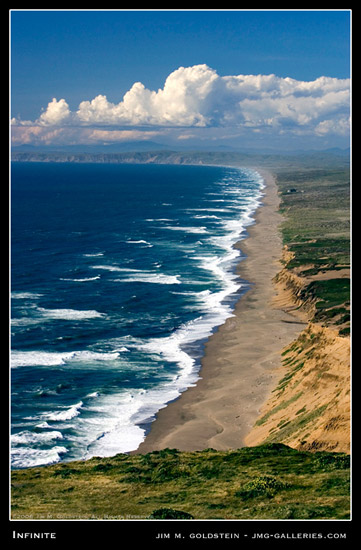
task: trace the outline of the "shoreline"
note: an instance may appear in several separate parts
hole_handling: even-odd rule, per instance
[[[300,319],[271,303],[277,297],[277,291],[272,279],[281,270],[282,239],[278,228],[283,218],[278,211],[279,204],[278,189],[273,175],[263,170],[258,170],[264,178],[265,187],[261,203],[254,216],[255,223],[247,229],[247,237],[235,244],[247,256],[238,263],[237,272],[241,278],[251,282],[251,287],[236,303],[233,314],[206,342],[201,362],[200,377],[195,386],[189,388],[178,398],[159,411],[144,441],[131,454],[145,453],[166,448],[176,448],[181,451],[192,451],[210,448],[218,450],[236,449],[245,445],[244,440],[259,416],[260,410],[268,398],[279,376],[282,348],[295,339],[302,329]]]

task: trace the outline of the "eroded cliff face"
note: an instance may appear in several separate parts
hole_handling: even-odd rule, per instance
[[[339,336],[336,330],[310,323],[294,342],[283,350],[282,365],[280,369],[278,384],[268,401],[260,412],[260,416],[251,432],[246,438],[245,443],[251,446],[262,443],[281,442],[299,450],[322,450],[344,452],[350,452],[350,370],[349,366],[350,338]]]
[[[314,315],[317,310],[316,301],[310,297],[304,298],[304,290],[310,281],[285,268],[274,278],[278,293],[274,305],[294,314],[304,321],[308,322],[306,329],[302,331],[296,340],[282,350],[282,365],[279,370],[279,381],[267,402],[260,411],[260,415],[255,425],[245,439],[245,445],[252,446],[264,443],[281,442],[299,450],[322,450],[342,452],[350,452],[350,337],[342,335],[338,326],[313,322]],[[288,253],[285,249],[285,259]]]

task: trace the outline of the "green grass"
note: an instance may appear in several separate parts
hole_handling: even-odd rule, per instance
[[[280,210],[285,218],[282,228],[283,242],[294,255],[285,266],[288,270],[296,270],[300,276],[310,277],[323,273],[326,280],[313,281],[304,289],[300,298],[306,301],[312,298],[316,303],[316,312],[313,321],[340,327],[340,334],[348,334],[350,325],[349,307],[350,297],[350,279],[337,277],[337,272],[350,266],[350,190],[348,169],[322,168],[323,169],[283,171],[277,172],[277,182],[281,198]]]
[[[277,442],[285,440],[290,436],[294,437],[298,432],[302,432],[306,427],[312,427],[315,420],[322,415],[327,408],[328,405],[326,404],[315,409],[309,412],[304,412],[299,414],[294,420],[283,423],[278,426],[278,430],[275,431],[266,438],[265,441],[267,443]]]
[[[259,426],[265,423],[271,416],[284,409],[301,397],[302,393],[304,392],[300,392],[298,393],[288,400],[280,402],[277,406],[273,408],[269,411],[263,416],[258,419],[255,424],[255,426]],[[277,387],[275,391],[279,389]]]
[[[316,301],[316,308],[321,309],[338,306],[348,302],[350,298],[350,280],[341,278],[342,279],[330,279],[314,281],[307,286],[305,290],[305,297],[310,296],[311,295]]]
[[[344,519],[349,517],[349,457],[342,453],[300,452],[281,444],[266,444],[260,446],[222,452],[211,449],[197,452],[180,452],[168,449],[143,455],[119,455],[109,458],[94,458],[89,460],[14,471],[12,475],[12,519],[20,518],[25,515],[35,519],[60,517],[65,519],[125,517],[190,519],[187,514],[196,519],[305,519]]]
[[[319,268],[326,268],[329,261],[334,268],[344,264],[349,265],[350,249],[350,201],[349,170],[326,170],[282,172],[277,174],[277,182],[281,196],[280,211],[285,215],[286,219],[282,226],[283,240],[295,254],[295,259],[291,260],[290,267],[317,263]],[[296,192],[288,192],[290,188],[296,188]]]

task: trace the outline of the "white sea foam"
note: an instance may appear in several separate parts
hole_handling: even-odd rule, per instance
[[[62,456],[68,452],[64,446],[55,446],[48,449],[37,449],[29,447],[16,447],[12,449],[12,466],[15,468],[34,467],[49,464],[53,464],[59,462]]]
[[[66,281],[81,282],[85,282],[92,281],[100,279],[100,275],[97,275],[99,276],[84,278],[62,278],[60,279]]]
[[[15,350],[11,352],[11,366],[14,368],[32,366],[49,366],[64,365],[73,362],[111,361],[119,357],[119,352],[110,352],[104,353],[85,350],[83,351],[55,352],[48,352],[39,350],[29,351],[21,351]]]
[[[11,319],[11,325],[15,327],[29,326],[34,325],[48,321],[57,320],[68,320],[72,321],[77,320],[82,320],[98,318],[104,318],[105,314],[99,312],[94,310],[85,310],[63,309],[48,309],[36,306],[32,306],[31,311],[31,316],[15,317]]]
[[[148,247],[153,247],[153,245],[148,242],[144,240],[128,240],[127,243],[132,244],[143,244],[147,246]]]
[[[95,398],[99,397],[100,393],[99,395],[99,392],[92,392],[86,395],[88,396],[85,397],[90,398]]]
[[[37,299],[43,296],[43,294],[32,292],[28,292],[14,291],[12,292],[11,293],[11,298],[14,299]]]
[[[167,218],[149,218],[144,221],[146,221],[151,222],[160,221],[171,222],[175,220],[168,218]]]
[[[35,427],[37,428],[44,429],[51,428],[51,427],[47,422],[43,422],[41,423],[36,425]]]
[[[104,255],[104,253],[103,252],[100,252],[96,253],[91,253],[83,254],[84,257],[99,257]]]
[[[44,317],[48,319],[74,320],[90,319],[104,317],[104,314],[94,310],[85,310],[63,309],[52,309],[38,308],[38,312]]]
[[[218,216],[214,215],[195,215],[194,218],[197,219],[211,219],[220,220],[222,219]]]
[[[167,275],[160,273],[143,272],[139,272],[137,275],[133,275],[129,277],[121,279],[114,279],[115,282],[137,282],[159,284],[165,284],[170,285],[177,284],[181,284],[181,282],[178,275]]]
[[[141,282],[145,283],[166,284],[180,284],[179,275],[169,275],[157,272],[127,268],[110,265],[99,265],[97,266],[91,266],[94,268],[107,270],[113,272],[124,273],[130,275],[121,279],[114,279],[114,282]]]
[[[63,439],[63,436],[61,432],[56,430],[45,432],[37,433],[26,430],[12,435],[11,440],[12,445],[17,445],[21,444],[30,445],[41,443],[40,444],[48,443],[54,440]]]
[[[15,367],[30,366],[49,366],[65,364],[66,361],[72,357],[73,353],[71,352],[56,352],[34,351],[21,351],[15,350],[11,352],[11,365],[14,369]]]
[[[97,269],[110,271],[119,272],[124,272],[139,271],[130,268],[126,268],[112,265],[96,265],[94,266],[89,266],[93,269]]]
[[[189,212],[209,212],[228,213],[232,213],[233,211],[231,209],[227,208],[188,208],[184,211]]]
[[[17,326],[21,327],[22,326],[27,326],[34,325],[39,323],[39,318],[35,317],[22,317],[20,318],[12,318],[11,321],[11,325],[15,327]]]
[[[154,420],[156,414],[160,409],[165,407],[167,402],[178,397],[180,393],[175,386],[160,384],[157,388],[149,390],[134,389],[129,393],[120,393],[98,399],[91,409],[95,414],[86,426],[87,432],[92,438],[87,447],[86,459],[96,456],[112,456],[118,453],[125,452],[136,449],[145,438],[145,429],[142,425],[146,422]]]
[[[41,416],[43,419],[51,421],[64,421],[72,419],[80,414],[80,410],[83,406],[83,402],[81,401],[77,403],[60,411],[53,411],[42,413]]]
[[[164,228],[169,230],[176,231],[182,231],[186,233],[201,234],[207,234],[208,232],[207,228],[205,227],[194,227],[174,226],[165,226]]]

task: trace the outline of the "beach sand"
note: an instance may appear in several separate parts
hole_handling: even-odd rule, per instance
[[[236,449],[245,445],[244,441],[258,417],[261,408],[270,396],[280,376],[281,356],[282,348],[294,340],[305,326],[300,317],[285,311],[276,299],[277,291],[272,279],[281,270],[282,242],[279,226],[283,219],[278,210],[280,201],[273,175],[260,169],[266,184],[262,204],[255,214],[255,223],[248,228],[248,237],[236,244],[247,257],[239,263],[238,270],[240,277],[252,283],[251,288],[237,302],[234,313],[206,342],[198,383],[186,391],[176,400],[160,410],[147,436],[135,453],[145,453],[166,448],[176,448],[182,451],[202,450],[208,448],[219,450]]]

